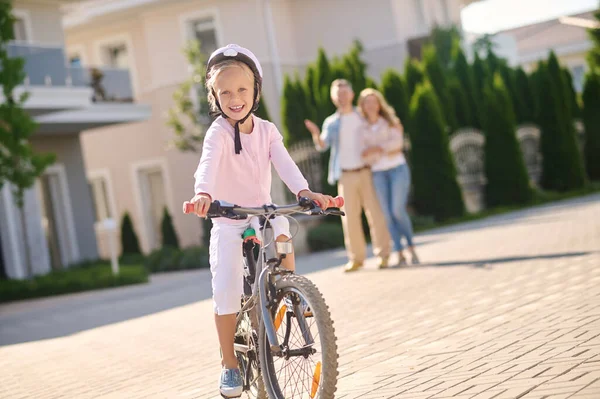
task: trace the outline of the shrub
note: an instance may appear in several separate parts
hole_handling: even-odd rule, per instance
[[[486,136],[485,147],[485,168],[487,181],[486,190],[486,201],[489,207],[528,203],[532,198],[532,191],[529,184],[529,180],[521,151],[515,133],[516,122],[510,98],[506,87],[500,75],[496,74],[493,84],[487,86],[484,90],[484,104],[485,114],[484,127]]]
[[[324,222],[308,230],[307,235],[307,242],[311,252],[316,252],[331,249],[339,248],[344,246],[344,238],[341,224],[330,222]]]
[[[543,158],[541,183],[543,188],[558,191],[566,191],[580,188],[585,185],[585,174],[582,160],[576,140],[571,110],[571,99],[567,92],[567,85],[564,81],[564,74],[561,69],[554,53],[552,52],[547,62],[540,67],[539,81],[536,86],[538,90],[536,94],[539,99],[539,123],[542,131],[541,142],[541,150]]]
[[[585,165],[588,175],[591,180],[596,180],[600,181],[600,92],[600,74],[594,73],[589,73],[586,77],[582,98],[584,103],[582,113],[585,130],[585,145],[584,149],[585,161]]]
[[[162,247],[164,248],[157,249],[151,252],[147,257],[144,266],[152,273],[168,271],[179,270],[180,268],[179,262],[181,255],[181,251],[172,247]]]
[[[209,254],[208,247],[196,246],[186,248],[181,251],[181,255],[179,261],[179,269],[192,269],[205,268],[209,267]]]
[[[415,207],[419,214],[434,216],[437,221],[463,215],[465,210],[460,189],[456,180],[456,170],[449,149],[449,139],[446,131],[439,100],[430,84],[426,83],[419,85],[411,102],[411,120],[415,128],[411,136],[411,149],[412,169],[414,185],[414,201]]]
[[[383,73],[381,80],[381,92],[389,103],[395,110],[397,115],[401,121],[405,128],[405,131],[410,132],[408,117],[409,111],[409,102],[406,90],[406,85],[401,75],[393,69],[388,69]]]
[[[413,59],[407,58],[405,64],[405,78],[407,94],[409,105],[417,86],[422,83],[425,79],[425,74],[422,66],[418,61]]]
[[[427,76],[439,100],[441,109],[443,114],[446,125],[453,131],[457,129],[457,123],[455,115],[454,102],[450,95],[448,88],[447,78],[437,52],[435,48],[431,46],[425,46],[423,53],[423,65]]]
[[[476,98],[476,91],[475,80],[472,67],[469,64],[464,53],[460,47],[457,47],[454,56],[454,65],[453,70],[454,76],[458,79],[466,97],[470,114],[468,117],[471,125],[462,125],[465,126],[472,126],[476,128],[481,128],[481,124],[479,120],[479,111],[480,105]]]
[[[199,246],[193,246],[181,250],[171,247],[164,247],[153,251],[146,259],[144,265],[152,273],[204,268],[209,267],[209,255],[207,247]]]
[[[169,213],[167,208],[165,206],[163,213],[163,218],[161,223],[162,243],[163,247],[167,247],[179,248],[179,241],[174,228],[172,219]]]
[[[17,300],[40,297],[58,295],[83,291],[148,282],[148,273],[142,265],[122,265],[118,275],[114,275],[108,262],[101,261],[96,263],[88,262],[83,263],[81,267],[73,266],[67,269],[54,272],[28,280],[8,280],[0,281],[0,303]]]
[[[134,228],[133,223],[128,212],[125,212],[122,219],[121,228],[121,236],[122,254],[141,254],[138,238]]]

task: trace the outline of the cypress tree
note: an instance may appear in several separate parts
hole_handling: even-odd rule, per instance
[[[425,78],[425,74],[423,70],[422,66],[418,61],[413,59],[407,58],[405,64],[405,79],[407,90],[407,96],[410,102],[412,101],[412,97],[416,89],[417,85],[424,82]]]
[[[121,228],[121,238],[122,254],[141,254],[138,238],[134,228],[133,223],[128,212],[125,212],[122,219]]]
[[[270,121],[270,117],[266,103],[264,96],[261,96],[261,97],[258,109],[255,113],[255,115],[262,119]]]
[[[179,241],[173,225],[173,222],[167,208],[165,206],[163,213],[163,217],[161,223],[162,247],[168,247],[179,248]]]
[[[505,62],[504,62],[499,65],[498,70],[501,76],[508,94],[510,98],[516,122],[521,123],[525,122],[525,108],[524,101],[521,97],[518,90],[517,91],[516,82],[515,71],[508,66]]]
[[[332,75],[332,68],[325,52],[323,48],[319,48],[316,65],[316,70],[314,78],[314,84],[313,91],[315,98],[315,116],[317,125],[321,125],[327,116],[335,112],[335,107],[332,103],[330,97],[330,87],[333,80]]]
[[[469,64],[464,53],[460,47],[457,48],[454,54],[454,61],[453,72],[460,84],[466,96],[467,102],[471,116],[471,122],[473,127],[477,128],[481,128],[481,124],[479,120],[479,110],[480,104],[476,98],[476,86],[472,68]]]
[[[442,66],[446,70],[450,70],[453,60],[453,55],[460,47],[460,32],[456,26],[451,26],[447,28],[436,26],[432,29],[431,36],[431,42],[435,48]]]
[[[593,43],[593,47],[588,53],[587,57],[590,69],[596,73],[600,72],[598,69],[600,68],[600,28],[593,29],[589,29],[588,32],[589,36]],[[597,10],[594,14],[596,21],[600,23],[600,10]]]
[[[578,148],[571,116],[569,102],[564,81],[564,77],[556,57],[552,51],[547,63],[541,69],[536,85],[538,90],[536,94],[539,99],[539,124],[542,130],[541,147],[543,158],[541,186],[551,190],[566,191],[583,187],[585,183],[585,176],[583,164]]]
[[[473,74],[475,86],[475,100],[479,103],[481,103],[483,98],[483,89],[488,78],[489,73],[488,68],[486,64],[476,53],[473,64]]]
[[[406,90],[406,86],[401,75],[396,71],[392,69],[387,69],[383,74],[381,80],[381,92],[389,103],[395,110],[397,115],[400,119],[405,127],[405,131],[409,131],[409,105],[408,96]]]
[[[524,204],[532,200],[532,193],[527,172],[522,154],[515,133],[516,124],[511,101],[505,85],[500,75],[496,73],[493,83],[484,87],[484,108],[486,117],[484,121],[485,140],[485,167],[487,183],[486,188],[486,201],[489,206],[498,206],[520,204]]]
[[[414,201],[417,211],[423,215],[432,215],[437,221],[463,215],[465,210],[460,189],[456,180],[456,170],[449,149],[449,141],[439,101],[430,83],[427,82],[418,86],[411,101],[410,110],[411,120],[415,128],[411,135],[411,147],[412,169],[414,185]]]
[[[432,85],[441,104],[444,117],[447,125],[452,131],[456,130],[457,126],[454,110],[453,100],[450,95],[448,90],[447,79],[442,64],[437,55],[436,49],[432,46],[427,46],[423,52],[423,65],[428,78]]]
[[[530,79],[522,68],[518,67],[515,71],[515,82],[519,97],[522,99],[522,112],[521,110],[522,119],[519,123],[533,122],[535,119],[535,102],[532,90]]]
[[[363,47],[359,40],[355,40],[352,47],[348,53],[344,55],[340,62],[337,63],[340,67],[345,78],[350,81],[357,96],[354,98],[357,99],[358,95],[367,85],[367,78],[366,74],[367,64],[362,59]]]
[[[313,120],[314,116],[309,108],[305,87],[297,77],[293,81],[287,74],[284,81],[284,86],[281,111],[282,112],[283,134],[285,146],[289,146],[300,141],[308,140],[310,137],[304,124],[304,119],[309,119]]]
[[[453,101],[454,111],[453,110],[457,123],[457,127],[469,127],[474,126],[473,118],[466,94],[463,88],[457,78],[451,78],[448,84],[448,92]]]
[[[581,110],[578,101],[577,94],[574,87],[573,82],[573,78],[570,72],[567,68],[563,68],[562,70],[565,87],[566,92],[567,96],[568,104],[570,107],[570,111],[572,118],[581,118]]]
[[[585,166],[588,175],[591,180],[600,181],[600,88],[600,73],[589,72],[586,76],[582,97],[583,103],[582,117],[585,128],[585,144],[584,148]]]

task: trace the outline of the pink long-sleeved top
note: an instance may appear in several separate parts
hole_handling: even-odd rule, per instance
[[[235,154],[234,143],[234,128],[222,117],[218,117],[212,124],[208,130],[204,140],[202,153],[199,165],[194,175],[195,179],[195,194],[207,193],[215,200],[222,200],[242,206],[251,207],[260,206],[271,202],[271,161],[283,181],[292,192],[297,195],[300,191],[308,189],[308,183],[286,149],[283,143],[283,138],[274,124],[252,115],[254,130],[249,134],[240,133],[242,148],[241,154]]]

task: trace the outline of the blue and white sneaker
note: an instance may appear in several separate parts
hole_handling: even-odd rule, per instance
[[[236,398],[241,397],[243,390],[243,382],[240,370],[236,368],[237,369],[222,369],[220,380],[220,391],[221,395],[225,398]]]

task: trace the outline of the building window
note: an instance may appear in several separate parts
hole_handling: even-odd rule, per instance
[[[218,48],[214,19],[211,17],[204,18],[190,21],[193,38],[199,41],[201,46],[200,50],[204,54],[208,56],[214,51]]]
[[[101,222],[107,219],[112,219],[114,216],[111,208],[109,203],[109,199],[106,179],[103,177],[97,177],[90,180],[89,184],[91,189],[93,203],[95,208],[96,222]]]
[[[148,228],[148,240],[151,250],[160,247],[161,243],[161,224],[164,210],[167,204],[166,191],[163,170],[159,165],[155,167],[150,167],[139,170],[139,174],[141,187],[141,196],[144,202],[144,215]]]
[[[73,67],[81,67],[82,65],[82,63],[80,55],[76,54],[69,56],[69,65]]]
[[[24,19],[17,17],[16,18],[14,22],[13,27],[14,40],[19,41],[26,41],[28,40],[26,27]]]
[[[104,64],[108,67],[125,69],[129,68],[129,56],[127,46],[123,43],[119,43],[121,44],[112,45],[104,47]]]

